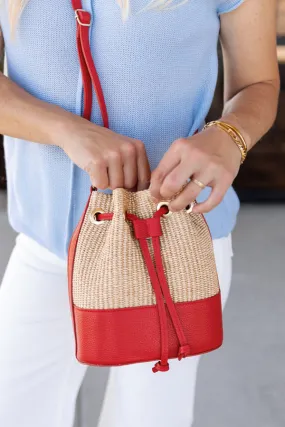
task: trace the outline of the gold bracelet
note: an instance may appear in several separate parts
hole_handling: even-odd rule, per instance
[[[227,133],[232,139],[239,149],[241,153],[241,164],[244,162],[247,156],[248,151],[246,143],[244,138],[238,129],[232,125],[222,121],[213,121],[206,124],[203,129],[204,130],[212,126],[216,126]]]

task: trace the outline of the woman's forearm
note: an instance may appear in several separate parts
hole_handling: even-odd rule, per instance
[[[42,101],[34,97],[29,94],[6,77],[0,72],[0,134],[6,135],[34,142],[46,144],[57,144],[55,133],[58,124],[68,118],[71,114],[59,107]]]
[[[225,99],[225,106],[222,120],[227,121],[237,127],[243,135],[246,141],[248,149],[251,149],[270,128],[274,122],[276,116],[280,84],[276,48],[276,1],[270,0],[253,0],[244,2],[241,6],[231,13],[220,15],[221,25],[220,37],[223,56]]]
[[[223,113],[222,120],[237,127],[243,135],[246,141],[249,150],[266,134],[273,124],[276,117],[277,111],[279,91],[279,80],[269,82],[263,82],[251,85],[241,91],[231,99],[226,102]]]
[[[122,188],[144,190],[149,186],[150,176],[150,169],[144,144],[140,141],[116,133],[103,127],[90,122],[57,106],[46,103],[35,98],[26,92],[0,73],[0,133],[14,137],[38,143],[56,145],[63,149],[69,158],[78,166],[89,174],[93,186],[101,189],[110,188]]]
[[[180,138],[174,142],[152,175],[151,188],[151,195],[158,200],[165,200],[174,198],[168,207],[172,211],[178,211],[184,208],[191,201],[196,200],[201,191],[201,187],[195,183],[195,179],[204,185],[213,188],[208,198],[194,207],[193,212],[200,213],[208,212],[218,205],[223,199],[228,189],[232,184],[240,168],[241,154],[231,137],[219,127],[211,126],[204,131],[188,138]],[[225,103],[224,113],[221,120],[233,125],[241,132],[245,139],[249,150],[269,129],[275,120],[278,102],[279,82],[277,78],[276,81],[253,84],[242,90]],[[181,191],[187,177],[193,178],[189,184]]]

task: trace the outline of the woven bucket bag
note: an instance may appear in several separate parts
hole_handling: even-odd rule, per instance
[[[132,193],[122,189],[116,189],[111,196],[93,190],[85,211],[72,239],[69,252],[69,288],[76,340],[76,355],[80,362],[93,365],[111,366],[158,360],[153,370],[168,370],[168,358],[181,358],[214,350],[222,344],[222,319],[220,293],[211,237],[208,228],[202,215],[183,211],[170,214],[166,203],[156,207],[147,191]]]
[[[84,212],[70,242],[68,261],[69,293],[76,343],[76,356],[79,361],[90,365],[115,366],[156,360],[153,371],[167,371],[169,367],[168,360],[172,358],[182,358],[211,351],[219,347],[223,339],[222,316],[220,292],[211,236],[203,215],[192,212],[192,205],[180,212],[172,213],[168,211],[168,202],[162,202],[157,206],[150,197],[149,191],[133,192],[117,188],[111,195],[92,190]],[[83,79],[84,105],[83,117],[90,119],[92,103],[92,84],[101,110],[103,125],[108,127],[108,115],[101,86],[91,54],[89,42],[90,13],[82,9],[81,0],[71,0],[77,21],[77,46]]]

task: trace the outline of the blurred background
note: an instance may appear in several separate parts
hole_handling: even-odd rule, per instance
[[[199,369],[194,427],[285,427],[285,371],[284,367],[285,349],[285,171],[285,0],[279,0],[278,11],[277,49],[281,80],[281,92],[277,119],[272,129],[250,153],[234,184],[242,203],[238,224],[233,234],[234,254],[233,282],[230,296],[225,312],[225,341],[223,347],[212,354],[203,357]],[[75,427],[95,427],[99,414],[108,375],[108,369],[90,368],[81,390],[78,401]],[[0,139],[0,282],[14,242],[15,234],[9,227],[6,212],[6,187],[3,148]],[[222,108],[223,76],[221,60],[220,71],[215,97],[208,119],[219,118]]]

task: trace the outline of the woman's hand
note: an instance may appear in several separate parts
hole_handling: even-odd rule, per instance
[[[143,190],[149,187],[150,177],[150,169],[144,145],[141,141],[118,134],[110,130],[96,125],[79,117],[72,115],[70,122],[62,124],[60,132],[56,134],[57,143],[66,153],[73,162],[88,173],[93,186],[99,189],[106,189],[125,188],[131,190]]]
[[[231,185],[239,170],[241,159],[241,154],[238,148],[229,136],[223,131],[215,127],[212,127],[192,137],[179,139],[174,142],[152,175],[150,190],[153,197],[158,200],[173,199],[168,207],[172,211],[178,211],[183,209],[197,198],[202,189],[193,180],[185,186],[181,193],[180,191],[190,177],[195,179],[207,186],[212,187],[212,191],[208,199],[202,203],[198,204],[194,207],[193,212],[205,213],[210,211],[221,202],[226,192]]]

